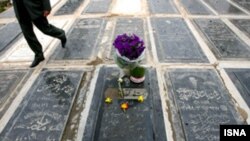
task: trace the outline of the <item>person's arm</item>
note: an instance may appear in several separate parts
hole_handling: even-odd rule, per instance
[[[50,13],[51,9],[50,0],[41,0],[43,4],[44,16],[47,17]]]

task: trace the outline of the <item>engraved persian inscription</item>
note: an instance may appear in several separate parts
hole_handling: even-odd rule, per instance
[[[85,13],[104,13],[108,12],[110,5],[112,1],[113,0],[94,0],[90,1],[90,2],[86,8]]]
[[[181,2],[185,7],[188,12],[192,14],[205,15],[211,15],[212,13],[206,6],[202,4],[200,0],[181,0]]]
[[[56,15],[60,15],[73,14],[84,1],[85,0],[67,0],[65,4],[54,14]]]
[[[232,30],[229,29],[221,20],[215,19],[197,19],[195,20],[194,20],[196,24],[205,36],[210,43],[210,46],[209,46],[214,53],[217,58],[220,59],[228,60],[233,59],[243,59],[250,58],[250,50],[247,44],[234,34]]]
[[[80,19],[76,21],[76,22],[73,26],[71,31],[68,36],[67,44],[65,49],[61,49],[60,45],[54,53],[54,55],[51,59],[60,60],[72,60],[89,59],[93,53],[97,54],[98,52],[98,48],[102,38],[103,31],[106,25],[106,20],[102,19]]]
[[[166,141],[166,135],[163,118],[162,112],[161,101],[158,87],[156,79],[156,73],[154,69],[148,69],[144,83],[140,84],[129,82],[127,84],[123,83],[122,86],[126,92],[135,93],[133,92],[140,94],[146,92],[148,93],[148,97],[141,104],[136,100],[127,100],[125,101],[117,96],[118,94],[118,87],[117,80],[119,77],[119,70],[116,68],[103,67],[100,71],[98,76],[97,81],[99,85],[95,89],[91,106],[90,112],[88,116],[87,123],[83,137],[82,141],[86,141],[90,140],[101,141],[107,140],[114,141],[150,141],[154,140],[161,141]],[[128,102],[129,108],[125,113],[121,110],[120,105],[123,102]],[[113,99],[111,104],[105,104],[104,99],[108,96]]]
[[[214,70],[210,70],[180,69],[176,70],[169,70],[165,75],[166,81],[170,79],[172,83],[169,83],[170,90],[169,91],[173,98],[172,100],[176,101],[176,107],[179,111],[181,123],[182,124],[186,140],[208,140],[215,141],[219,140],[219,124],[243,124],[239,115],[231,103],[233,103],[228,93],[217,75]]]
[[[242,97],[250,108],[250,69],[246,69],[240,68],[242,69],[226,69],[226,71],[228,74],[230,78],[234,84],[237,88]]]
[[[240,14],[242,15],[246,14],[244,13],[234,6],[227,1],[225,0],[203,0],[207,3],[213,8],[220,14],[232,14],[236,15]]]
[[[177,14],[178,12],[173,1],[171,0],[147,0],[149,7],[151,13],[155,14],[160,13],[164,13]]]
[[[162,62],[207,62],[207,59],[203,53],[196,40],[189,29],[188,28],[183,19],[179,18],[152,18],[152,25],[154,30],[155,30],[154,34],[156,45],[156,47],[159,59]]]
[[[26,141],[32,141],[41,139],[48,140],[59,140],[64,129],[70,109],[78,88],[83,72],[79,71],[54,71],[44,70],[28,92],[26,96],[14,114],[10,121],[6,126],[3,131],[0,135],[0,140]]]

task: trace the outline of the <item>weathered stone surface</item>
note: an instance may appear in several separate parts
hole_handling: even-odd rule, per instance
[[[206,6],[202,4],[200,0],[181,0],[181,2],[189,13],[193,14],[204,15],[211,15],[213,14]]]
[[[208,61],[191,32],[185,23],[183,19],[179,18],[152,18],[152,25],[155,31],[154,34],[156,45],[157,53],[160,61],[163,62],[208,62]]]
[[[74,25],[73,26],[71,31],[68,36],[66,47],[67,48],[62,49],[60,44],[52,57],[52,59],[61,60],[71,60],[88,59],[94,54],[98,54],[98,48],[102,38],[103,31],[106,25],[106,20],[102,19],[78,19]]]
[[[16,90],[21,81],[23,80],[25,75],[27,72],[27,70],[15,70],[17,71],[11,70],[1,70],[0,73],[0,118],[2,117],[7,107],[11,102],[11,100],[9,99],[13,98],[13,95],[12,95]]]
[[[243,98],[250,108],[250,69],[226,69],[226,71],[228,74],[232,81],[235,85]]]
[[[243,7],[249,11],[250,11],[250,0],[231,0],[234,2]]]
[[[90,1],[90,2],[86,8],[87,9],[83,11],[86,13],[104,13],[108,12],[110,5],[112,1],[113,0],[94,0]]]
[[[236,110],[236,107],[233,106],[233,101],[225,87],[214,70],[210,69],[203,70],[199,69],[172,69],[166,71],[165,75],[165,79],[168,87],[168,94],[170,98],[171,116],[172,121],[175,133],[176,133],[176,140],[186,140],[195,141],[199,140],[206,141],[219,141],[220,126],[218,125],[225,124],[244,124],[240,115]]]
[[[4,26],[1,28],[0,29],[0,52],[2,52],[10,43],[14,41],[15,37],[16,39],[19,34],[20,36],[21,31],[20,26],[19,27],[18,23],[14,22],[10,23],[9,23]]]
[[[250,49],[247,44],[240,39],[240,38],[235,35],[231,29],[224,24],[221,20],[217,19],[196,19],[195,22],[203,33],[207,39],[210,43],[210,45],[209,46],[214,53],[217,58],[220,59],[227,60],[234,59],[250,58]]]
[[[220,14],[231,14],[236,15],[240,14],[244,15],[246,13],[244,13],[240,10],[228,2],[229,1],[223,0],[203,0],[207,3],[213,8]]]
[[[136,18],[120,18],[118,19],[117,20],[115,30],[115,36],[120,35],[118,34],[128,33],[133,34],[133,33],[141,37],[142,38],[144,38],[144,21],[142,19]]]
[[[5,24],[0,24],[0,31],[1,29],[4,25],[7,25]]]
[[[174,2],[170,0],[147,0],[148,2],[149,8],[151,13],[155,14],[159,13],[164,14],[162,13],[171,14],[175,14],[179,13],[176,8]]]
[[[166,141],[165,129],[164,125],[163,116],[160,97],[159,93],[159,89],[157,83],[155,70],[151,69],[147,69],[146,78],[145,82],[141,84],[135,84],[131,82],[127,79],[122,85],[122,87],[127,88],[144,88],[148,92],[148,96],[143,103],[140,103],[135,100],[127,100],[129,105],[129,109],[125,112],[120,108],[120,104],[125,101],[119,99],[118,92],[118,85],[117,81],[119,76],[119,70],[115,68],[111,68],[103,67],[100,71],[97,81],[99,85],[96,85],[92,101],[91,107],[82,141],[94,140],[97,141],[148,141],[156,140],[157,141]],[[104,103],[105,96],[112,96],[113,100],[112,104],[108,104]]]
[[[243,32],[250,38],[250,20],[248,19],[233,19],[235,20],[230,20],[231,22]]]
[[[7,10],[1,13],[0,14],[0,19],[3,18],[15,18],[14,8],[12,7]]]
[[[3,131],[0,135],[0,140],[9,141],[20,140],[33,141],[42,139],[43,140],[54,140],[58,141],[62,135],[73,101],[78,89],[83,72],[79,71],[55,71],[43,70],[36,82],[33,85],[28,92],[26,96],[6,126]]]
[[[79,9],[79,6],[85,1],[83,0],[67,0],[65,4],[54,14],[57,15],[62,15],[73,14],[78,7]]]

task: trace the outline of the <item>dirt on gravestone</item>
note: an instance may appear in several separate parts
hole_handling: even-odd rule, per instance
[[[0,0],[0,13],[4,12],[6,10],[12,6],[12,5],[9,0]]]

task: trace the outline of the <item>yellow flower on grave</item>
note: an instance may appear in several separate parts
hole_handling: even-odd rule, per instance
[[[128,107],[128,102],[124,102],[126,103],[122,103],[121,106],[120,106],[123,111],[126,111],[127,110],[129,106]]]
[[[112,99],[109,97],[108,96],[105,100],[105,103],[109,104],[112,103]]]
[[[137,100],[139,101],[137,102],[143,102],[144,101],[144,97],[143,96],[139,96]]]

